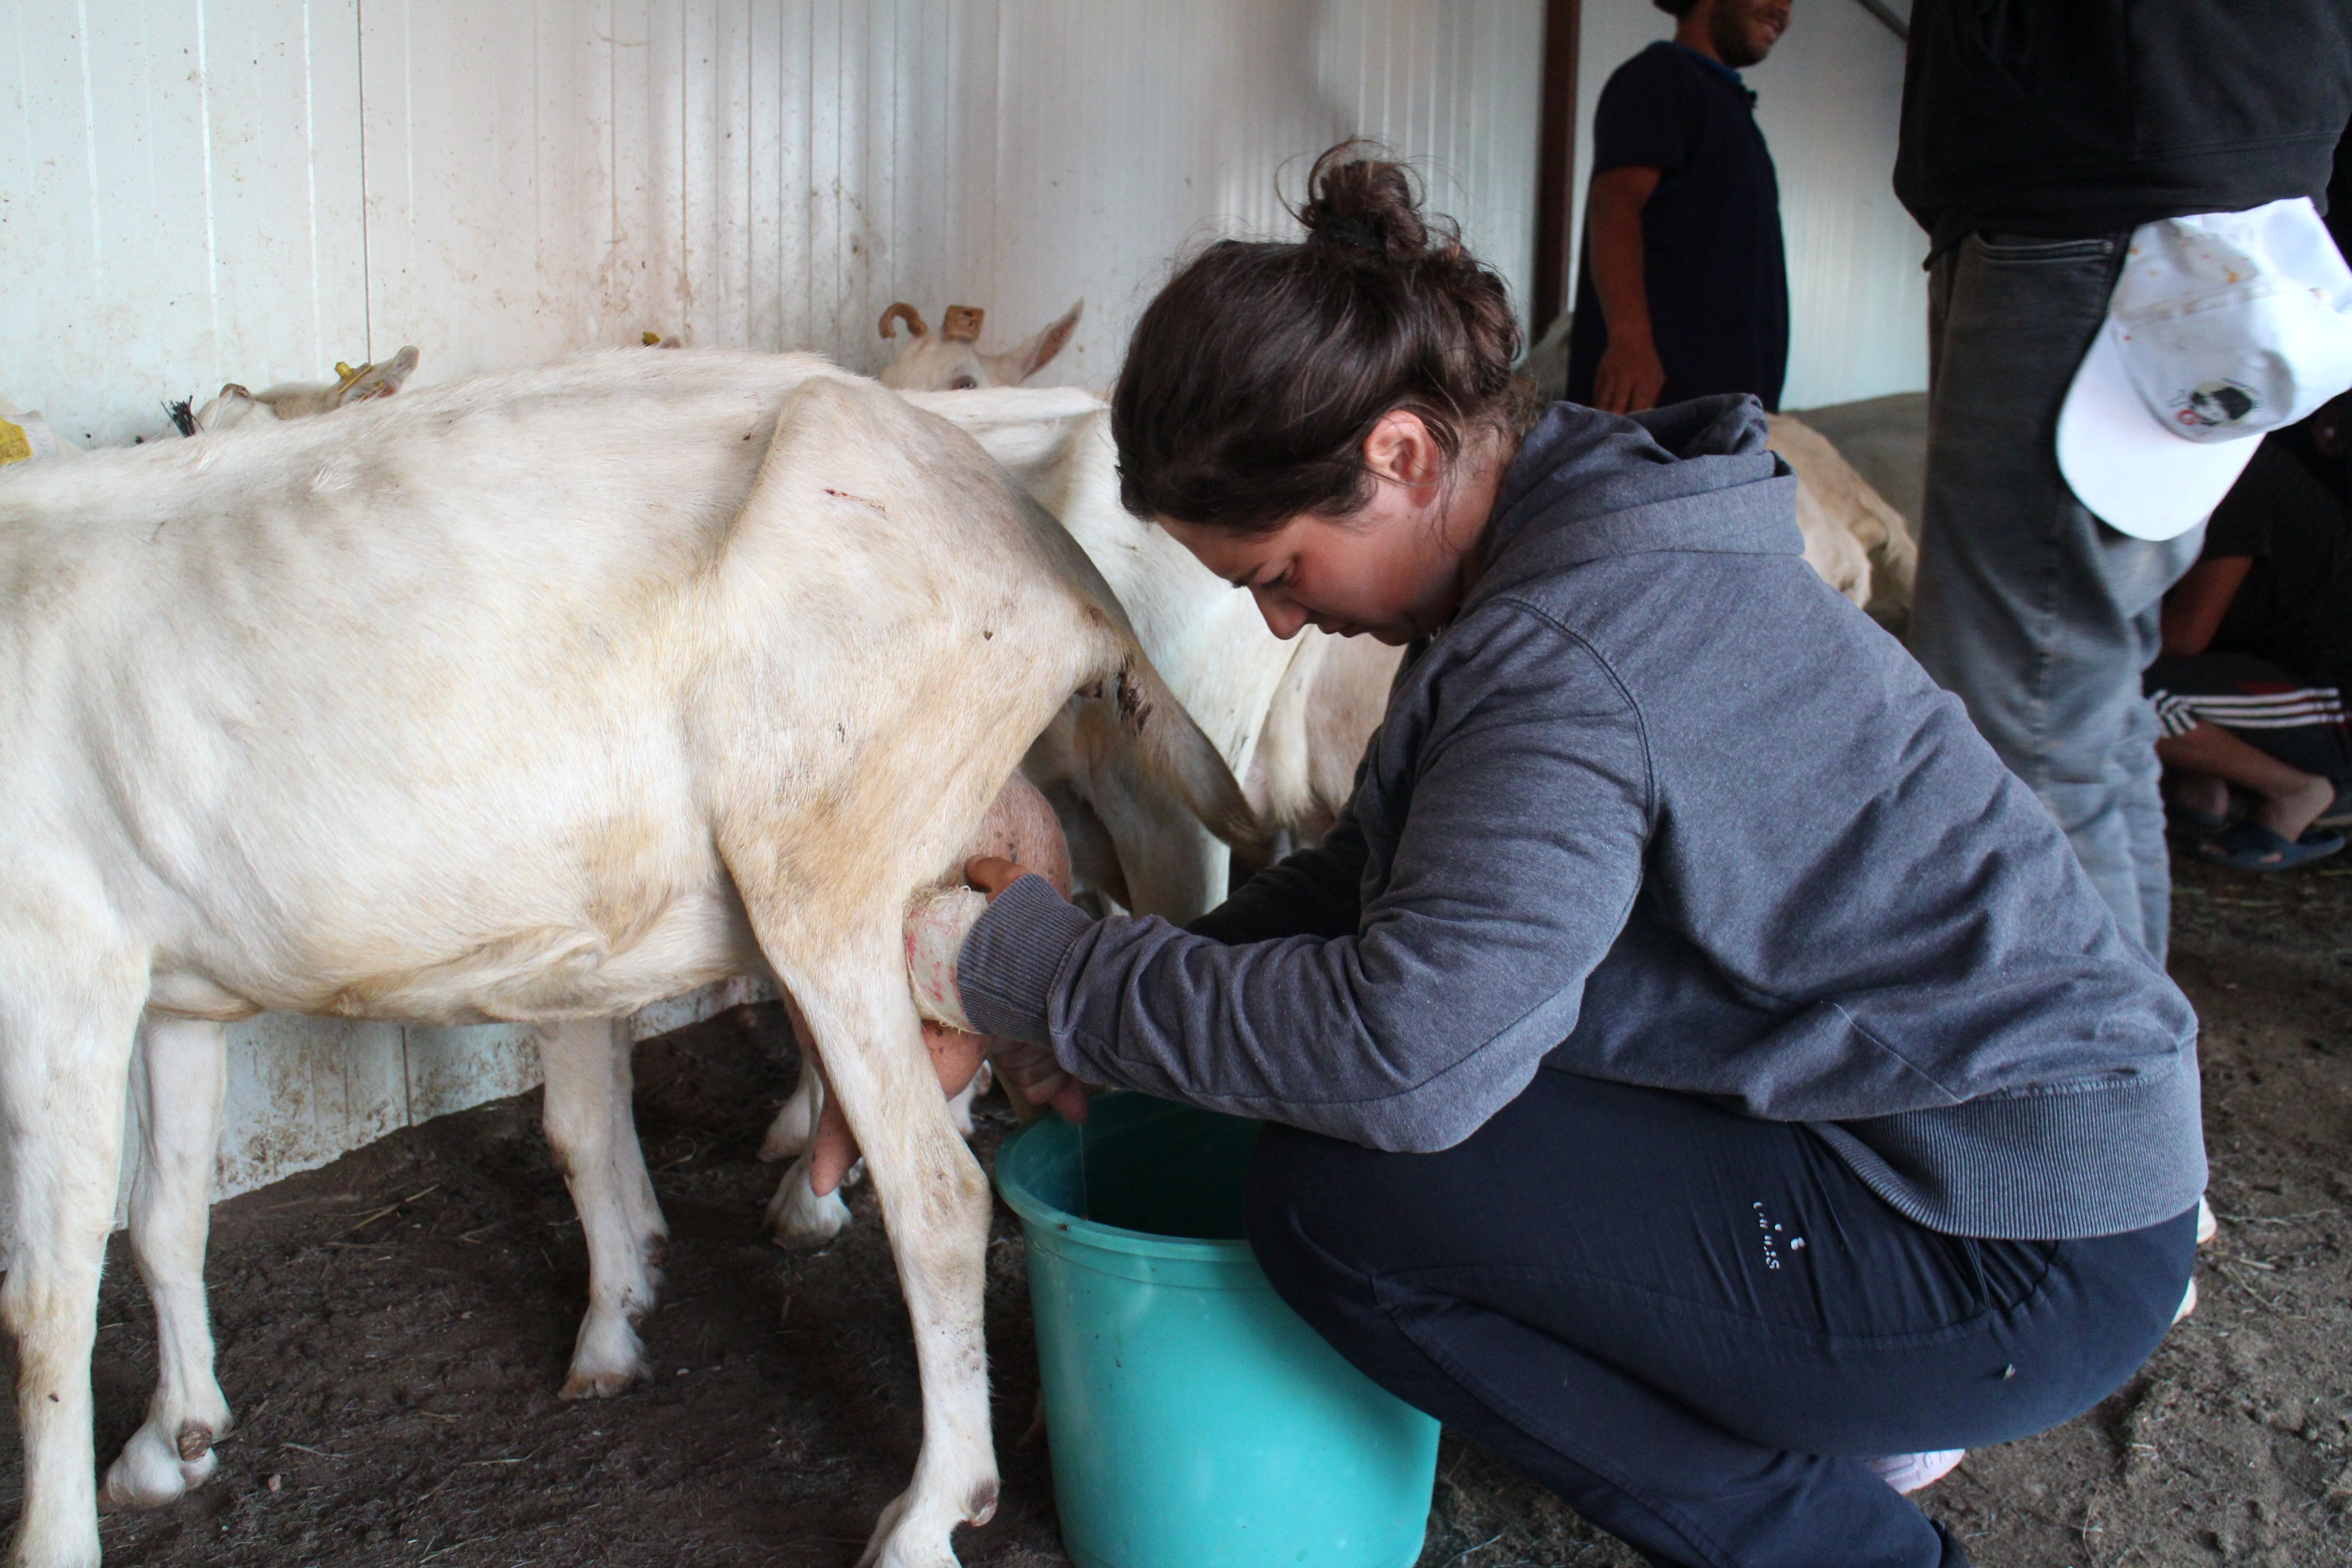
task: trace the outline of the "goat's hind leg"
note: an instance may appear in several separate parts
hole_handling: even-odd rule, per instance
[[[808,1023],[824,1063],[829,1092],[839,1096],[882,1206],[915,1335],[924,1411],[924,1440],[912,1483],[882,1514],[860,1568],[950,1568],[955,1561],[948,1538],[957,1522],[984,1522],[994,1511],[998,1481],[992,1445],[982,1322],[982,1297],[990,1205],[985,1176],[953,1125],[907,987],[894,904],[886,926],[796,963],[776,963]]]
[[[793,1092],[772,1124],[760,1155],[764,1162],[787,1157],[793,1160],[769,1202],[763,1216],[775,1246],[797,1249],[824,1246],[846,1227],[852,1218],[839,1189],[819,1197],[813,1188],[813,1139],[824,1103],[824,1078],[808,1021],[788,995],[784,1005],[800,1054],[800,1077]],[[841,1185],[853,1185],[862,1173],[854,1167]]]
[[[657,1263],[666,1236],[633,1121],[630,1040],[625,1020],[587,1018],[549,1025],[539,1037],[544,1081],[543,1126],[581,1218],[590,1261],[589,1301],[560,1397],[567,1400],[615,1396],[650,1374],[635,1326],[655,1306],[661,1278]]]
[[[30,941],[0,944],[0,1136],[6,1138],[8,1245],[0,1292],[0,1320],[14,1345],[16,1401],[23,1451],[23,1502],[9,1560],[14,1568],[94,1568],[100,1563],[90,1371],[99,1284],[120,1175],[124,1095],[146,977],[142,962],[129,952],[37,951]],[[33,926],[69,927],[73,916],[50,904]],[[8,921],[12,937],[26,927]]]
[[[804,1038],[800,1041],[802,1057],[796,1086],[780,1108],[765,1135],[757,1157],[763,1163],[778,1163],[797,1158],[806,1149],[813,1137],[822,1108],[821,1081],[809,1056]]]
[[[150,1013],[142,1019],[132,1085],[143,1155],[131,1199],[131,1249],[155,1308],[160,1375],[147,1417],[107,1472],[105,1496],[114,1505],[143,1508],[165,1505],[211,1478],[218,1461],[213,1447],[231,1427],[231,1412],[217,1382],[203,1275],[226,1072],[226,1025]]]

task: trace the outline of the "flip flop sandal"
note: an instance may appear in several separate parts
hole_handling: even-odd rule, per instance
[[[2265,873],[2287,869],[2322,859],[2344,850],[2347,841],[2343,834],[2312,830],[2292,841],[2252,821],[2244,821],[2198,847],[2199,857],[2213,862],[2252,872]]]

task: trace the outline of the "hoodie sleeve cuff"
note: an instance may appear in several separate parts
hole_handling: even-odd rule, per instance
[[[967,1015],[980,1033],[1053,1048],[1049,1019],[1052,981],[1070,949],[1097,924],[1093,919],[1061,898],[1042,876],[1022,876],[993,901],[968,935],[957,961],[958,988]]]

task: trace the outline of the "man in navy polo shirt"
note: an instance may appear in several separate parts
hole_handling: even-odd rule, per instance
[[[1748,392],[1777,410],[1787,361],[1790,313],[1775,171],[1738,68],[1759,63],[1788,26],[1790,0],[1654,0],[1678,19],[1674,40],[1654,44],[1618,68],[1601,95],[1594,120],[1594,169],[1570,350],[1569,400],[1626,413],[1711,393]]]

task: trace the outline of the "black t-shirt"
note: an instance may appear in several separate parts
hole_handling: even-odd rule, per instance
[[[1663,176],[1643,212],[1645,287],[1654,343],[1666,375],[1662,404],[1722,392],[1751,392],[1777,410],[1788,359],[1789,306],[1776,171],[1753,114],[1754,98],[1730,68],[1674,43],[1657,42],[1617,69],[1601,95],[1594,120],[1594,173],[1633,165],[1658,168]],[[1591,275],[1588,235],[1571,329],[1567,397],[1589,404],[1608,331]]]
[[[2249,653],[2284,666],[2301,678],[2352,689],[2352,532],[2343,499],[2294,455],[2288,443],[2274,435],[2267,439],[2209,521],[2201,558],[2253,557],[2255,561],[2212,639],[2212,651]]]
[[[2352,6],[2340,0],[1912,0],[1895,192],[1941,250],[1977,228],[2059,238],[2119,234],[2164,217],[2252,208],[2276,199],[2324,195],[2337,140],[2352,119]]]

